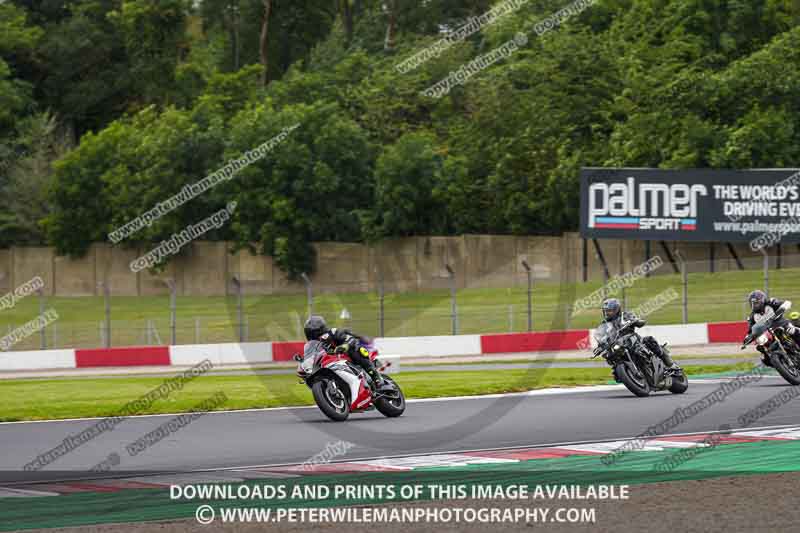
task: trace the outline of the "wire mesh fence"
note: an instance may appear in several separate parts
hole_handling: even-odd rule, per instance
[[[434,335],[504,333],[591,328],[600,320],[599,306],[603,297],[618,297],[626,310],[639,311],[652,324],[740,321],[748,314],[746,295],[755,288],[767,289],[769,294],[789,300],[800,287],[800,255],[776,257],[740,259],[733,269],[711,272],[707,261],[666,264],[650,275],[620,283],[620,277],[584,283],[554,283],[533,279],[530,291],[524,279],[506,287],[417,290],[413,291],[333,292],[302,294],[257,294],[241,283],[241,291],[226,297],[176,297],[173,302],[169,295],[142,297],[103,296],[87,298],[30,297],[19,305],[14,321],[0,322],[0,336],[13,332],[45,306],[55,308],[61,317],[44,329],[20,338],[13,346],[13,351],[47,348],[90,348],[94,347],[297,340],[302,338],[302,323],[310,311],[325,316],[331,326],[345,327],[363,335],[395,337]]]

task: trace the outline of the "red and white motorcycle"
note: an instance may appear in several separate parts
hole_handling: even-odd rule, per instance
[[[403,414],[405,407],[405,399],[402,391],[395,381],[382,373],[390,364],[383,365],[377,360],[378,351],[372,345],[361,345],[356,348],[367,354],[383,377],[394,389],[386,393],[377,393],[377,388],[371,377],[346,354],[329,351],[325,344],[316,339],[305,343],[303,355],[296,354],[293,359],[298,362],[297,376],[311,389],[316,404],[327,417],[335,421],[345,421],[351,412],[364,412],[374,408],[387,417],[397,417]]]

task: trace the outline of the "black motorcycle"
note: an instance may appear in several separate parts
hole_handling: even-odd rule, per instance
[[[763,354],[773,368],[788,382],[793,385],[800,385],[800,348],[786,330],[783,325],[783,311],[776,313],[768,306],[763,315],[751,328],[751,333],[746,336],[741,347],[743,349],[755,340],[757,350]]]
[[[635,329],[635,321],[626,321],[616,327],[610,322],[606,322],[597,328],[595,335],[597,346],[593,351],[593,358],[602,356],[613,369],[613,374],[616,382],[623,383],[635,396],[646,397],[653,391],[667,390],[675,394],[683,394],[688,388],[688,379],[683,370],[672,370],[666,367],[660,357],[649,348]],[[666,343],[661,349],[667,350]]]

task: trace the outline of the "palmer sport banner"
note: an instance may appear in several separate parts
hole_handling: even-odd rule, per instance
[[[763,170],[677,170],[609,168],[585,168],[580,171],[580,232],[584,238],[599,238],[733,242],[741,241],[800,242],[800,173],[795,169]]]

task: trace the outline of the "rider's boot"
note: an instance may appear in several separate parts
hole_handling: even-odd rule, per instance
[[[666,350],[662,350],[661,354],[661,358],[665,365],[668,369],[673,371],[677,371],[681,370],[681,366],[677,365]]]
[[[375,384],[376,388],[376,392],[381,393],[385,393],[393,391],[394,389],[390,383],[382,377],[379,371],[375,368],[374,364],[370,364],[367,371]]]
[[[793,332],[792,337],[796,345],[796,346],[800,348],[800,327],[795,326]]]
[[[655,353],[664,363],[668,370],[677,371],[681,370],[681,367],[678,366],[671,357],[668,350],[665,346],[659,345],[654,339],[649,343],[649,346]]]

